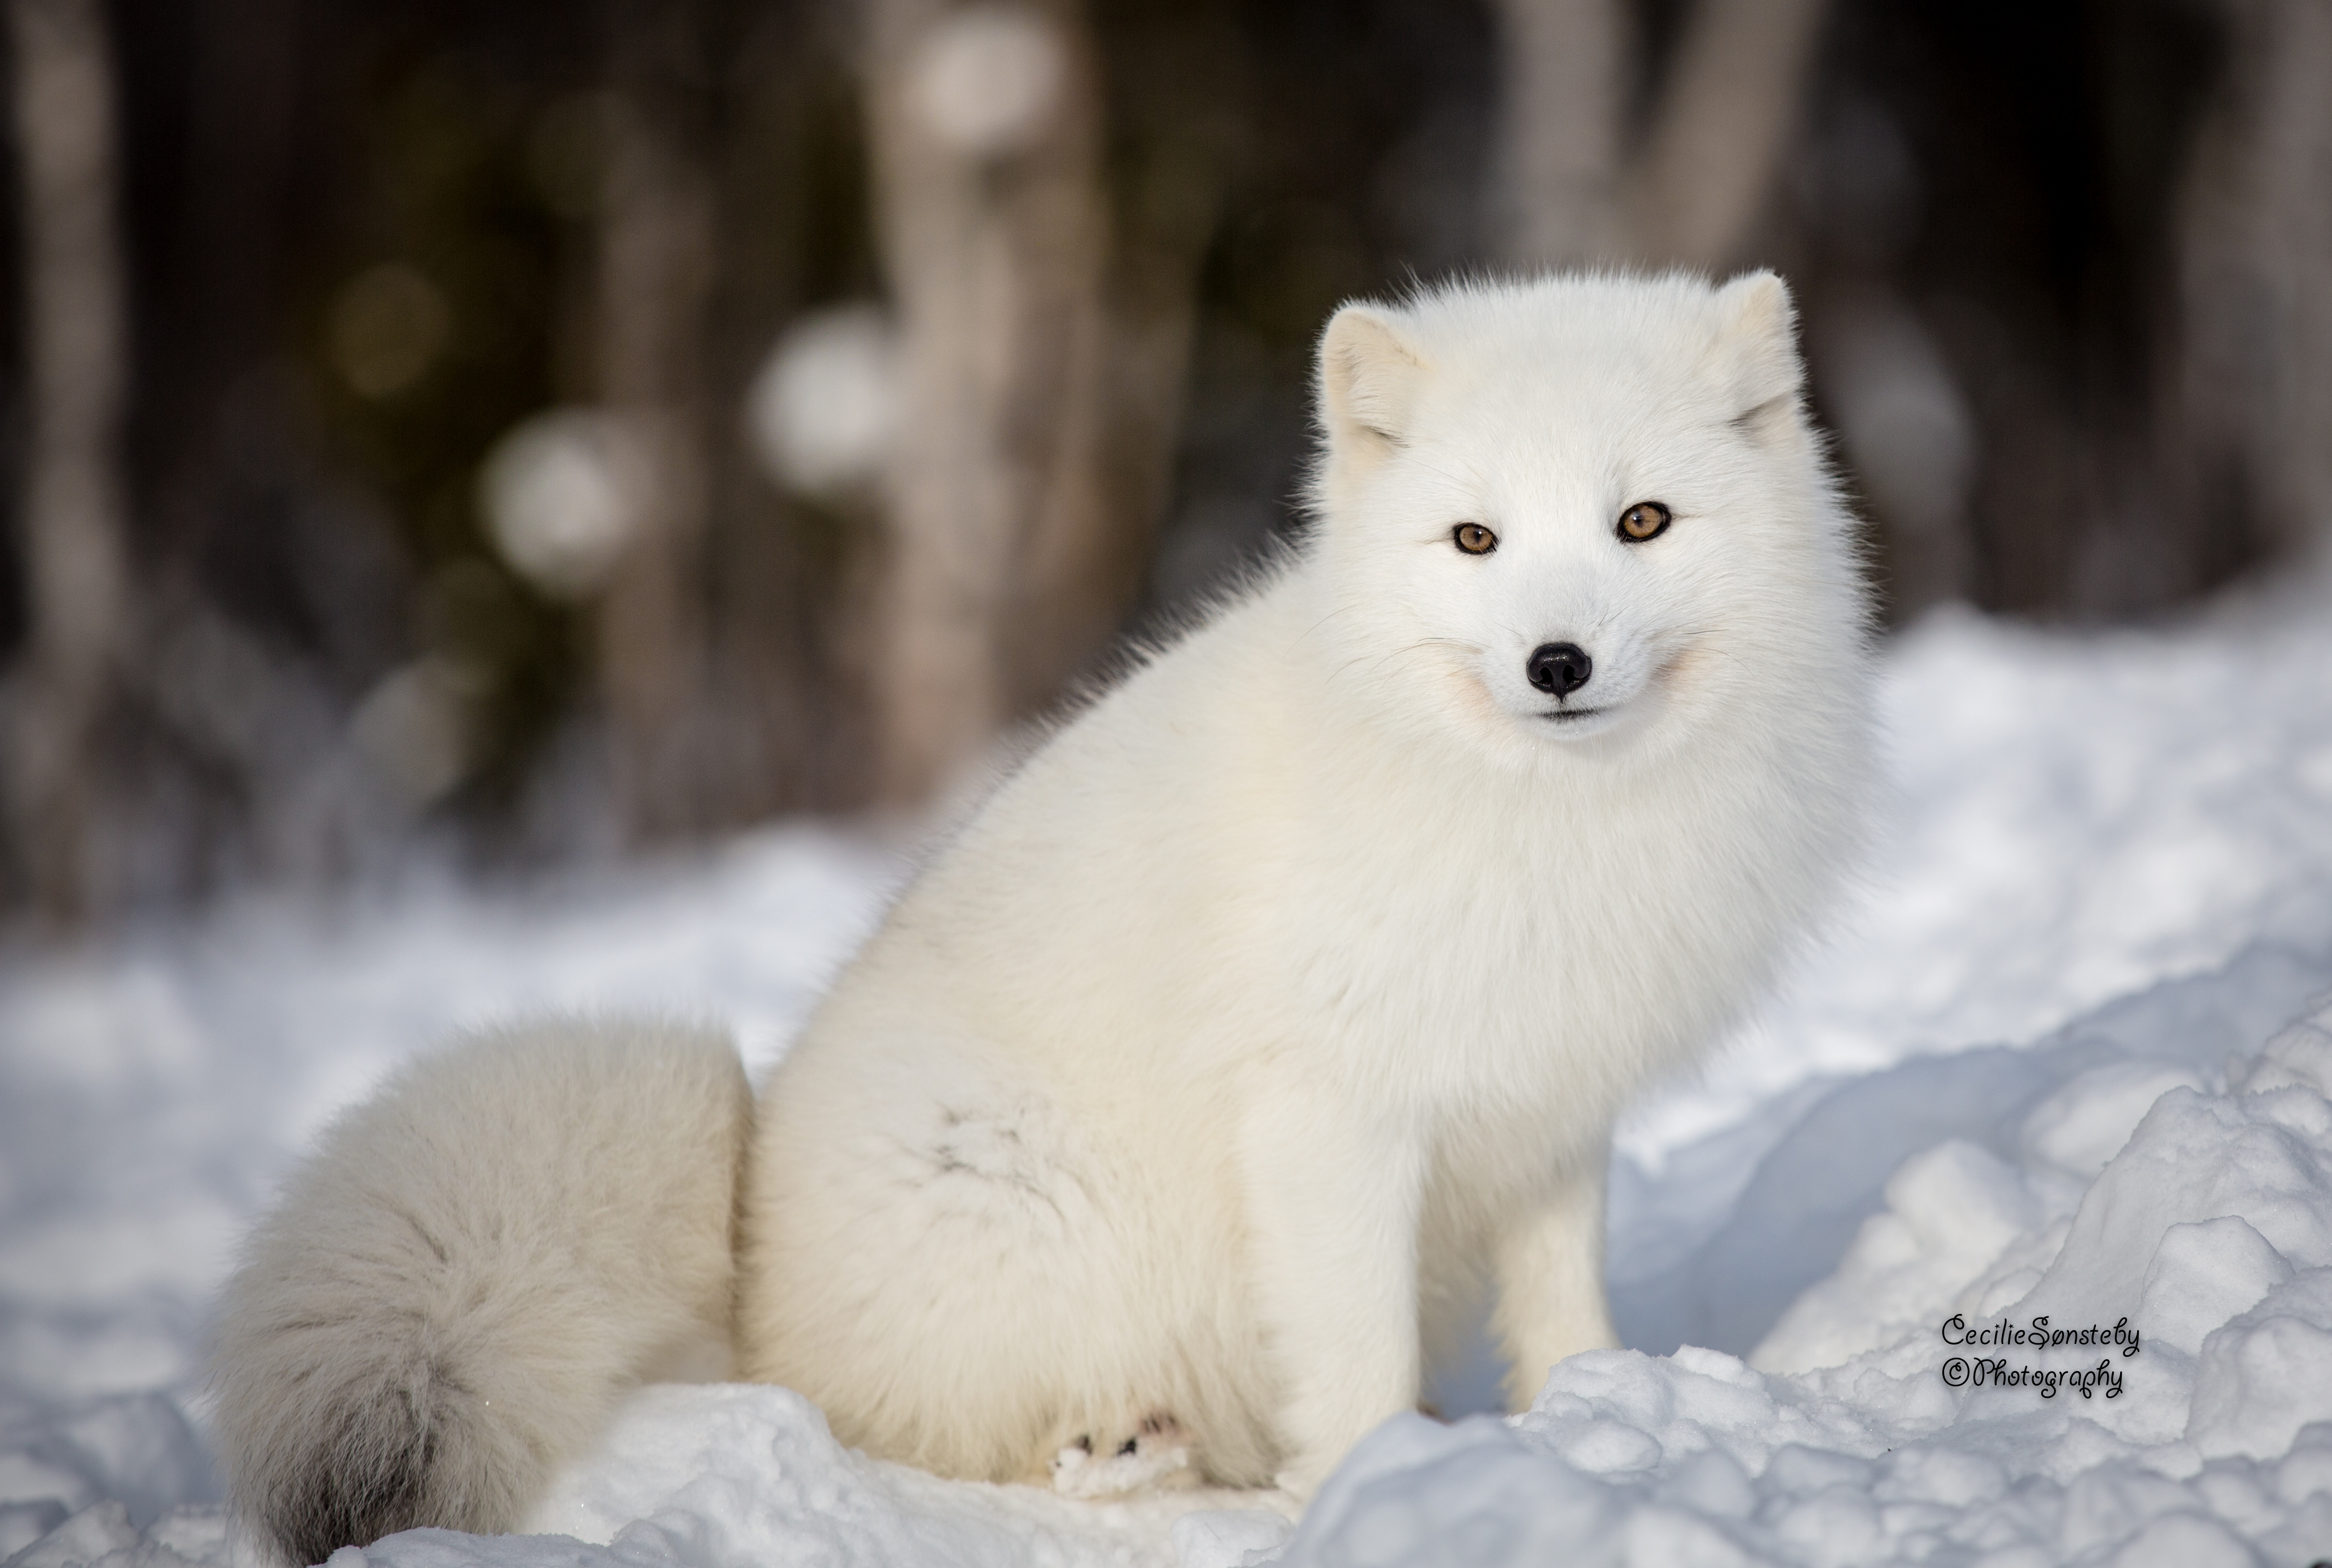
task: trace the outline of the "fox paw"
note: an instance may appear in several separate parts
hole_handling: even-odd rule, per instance
[[[1143,1419],[1133,1431],[1108,1443],[1088,1433],[1061,1449],[1050,1462],[1051,1484],[1056,1494],[1082,1498],[1114,1497],[1146,1489],[1167,1489],[1194,1486],[1198,1478],[1190,1457],[1189,1438],[1172,1416],[1159,1411]]]

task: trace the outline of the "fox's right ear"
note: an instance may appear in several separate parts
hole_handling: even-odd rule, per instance
[[[1405,339],[1392,317],[1380,307],[1352,303],[1339,310],[1324,331],[1319,354],[1320,414],[1327,431],[1332,463],[1349,456],[1371,460],[1383,455],[1402,441],[1425,367],[1421,358]]]

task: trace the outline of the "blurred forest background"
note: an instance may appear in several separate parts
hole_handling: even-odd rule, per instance
[[[1278,533],[1298,529],[1311,341],[1336,302],[1460,269],[1586,263],[1782,269],[1798,289],[1816,397],[1868,524],[1893,622],[1945,599],[2065,624],[2148,617],[2312,546],[2332,516],[2332,6],[2320,0],[4,0],[11,147],[0,197],[0,919],[25,927],[85,925],[254,880],[326,884],[383,875],[418,852],[510,867],[690,840],[784,812],[915,806],[1007,727]]]

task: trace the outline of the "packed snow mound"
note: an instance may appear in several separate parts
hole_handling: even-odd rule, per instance
[[[1860,900],[1709,1072],[1632,1116],[1614,1155],[1610,1274],[1626,1350],[1565,1362],[1524,1418],[1393,1421],[1361,1446],[1295,1525],[1285,1497],[1169,1493],[1110,1505],[940,1480],[839,1448],[813,1408],[783,1390],[709,1385],[642,1390],[517,1537],[413,1532],[341,1556],[336,1568],[572,1565],[1408,1563],[2307,1564],[2332,1551],[2332,620],[2320,599],[2176,631],[2069,640],[1946,614],[1897,640],[1881,685],[1899,783],[1892,826]],[[728,1020],[755,1066],[774,1060],[903,871],[899,856],[848,836],[795,826],[645,875],[581,875],[517,894],[425,885],[334,911],[259,899],[77,955],[0,954],[0,1554],[11,1568],[256,1568],[219,1510],[197,1386],[204,1319],[242,1234],[323,1120],[446,1030],[542,1007],[662,1009]],[[1439,1372],[1439,1408],[1475,1409],[1496,1369],[1484,1356]]]
[[[1688,1345],[1664,1358],[1625,1350],[1577,1355],[1556,1368],[1531,1411],[1513,1422],[1397,1420],[1358,1449],[1305,1516],[1280,1561],[1292,1564],[1769,1563],[1825,1565],[1934,1562],[2303,1564],[2332,1551],[2332,1000],[2251,1055],[2207,1074],[2126,1052],[2089,1064],[2060,1046],[2068,1076],[2006,1128],[2007,1157],[1964,1137],[1937,1143],[1900,1163],[1833,1274],[1801,1296],[1747,1360]],[[2119,1011],[2125,1026],[2191,1009],[2195,992],[2241,987],[2247,965]]]

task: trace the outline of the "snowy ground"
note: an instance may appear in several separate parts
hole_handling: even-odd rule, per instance
[[[541,1510],[532,1539],[410,1533],[360,1554],[378,1568],[1057,1563],[1414,1563],[2302,1564],[2332,1554],[2332,592],[2235,608],[2177,633],[2062,640],[1949,615],[1925,623],[1890,652],[1884,698],[1901,790],[1867,890],[1822,951],[1697,1083],[1642,1109],[1623,1130],[1611,1200],[1613,1297],[1630,1350],[1573,1358],[1521,1420],[1395,1421],[1362,1446],[1295,1530],[1260,1497],[1180,1497],[1101,1507],[1029,1490],[949,1484],[838,1450],[813,1410],[784,1391],[722,1386],[648,1389]],[[257,900],[81,956],[0,955],[0,1556],[23,1568],[234,1563],[200,1431],[196,1374],[204,1313],[237,1236],[321,1120],[446,1027],[548,1003],[674,1007],[731,1020],[755,1061],[771,1060],[902,871],[890,853],[832,832],[796,827],[755,837],[697,863],[489,896],[429,884],[335,910]],[[1955,1314],[1966,1331],[2121,1328],[2126,1343],[1946,1345]],[[1445,1406],[1479,1390],[1479,1364],[1445,1370]]]

